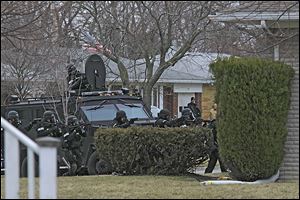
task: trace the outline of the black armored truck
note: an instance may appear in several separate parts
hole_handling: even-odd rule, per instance
[[[26,127],[29,123],[33,124],[32,128],[24,133],[34,140],[37,136],[36,126],[42,118],[45,111],[50,110],[54,112],[60,124],[67,126],[66,119],[67,115],[75,115],[86,132],[86,137],[82,137],[82,144],[80,148],[82,154],[80,171],[76,174],[88,174],[93,175],[102,173],[100,166],[103,166],[103,160],[97,157],[95,150],[94,137],[95,130],[99,128],[104,128],[111,127],[117,112],[121,110],[125,111],[128,119],[132,121],[132,126],[153,126],[155,121],[150,110],[145,105],[141,97],[131,93],[125,89],[114,91],[107,91],[105,88],[105,82],[106,72],[104,63],[101,57],[96,54],[90,55],[85,63],[85,73],[81,73],[71,66],[68,67],[68,79],[69,85],[68,98],[57,97],[59,98],[47,97],[31,98],[21,101],[16,98],[11,98],[7,104],[1,107],[1,116],[5,118],[10,110],[14,110],[18,112],[23,126]],[[58,164],[61,174],[70,168],[70,163],[64,156],[63,151],[58,150]],[[20,157],[21,169],[21,176],[26,176],[27,172],[27,168],[26,147],[21,147]],[[3,163],[1,163],[1,170],[4,169]]]

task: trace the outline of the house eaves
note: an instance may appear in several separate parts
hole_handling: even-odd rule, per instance
[[[233,13],[226,14],[220,13],[216,13],[216,15],[210,15],[209,18],[215,21],[224,22],[232,22],[251,21],[259,21],[263,20],[278,21],[299,21],[299,12],[291,12],[287,13],[279,12],[235,12]]]

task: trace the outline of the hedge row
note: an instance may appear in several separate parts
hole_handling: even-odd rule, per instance
[[[267,178],[275,174],[280,167],[283,157],[283,149],[284,143],[287,133],[286,125],[290,99],[290,83],[293,76],[293,71],[292,67],[280,62],[255,58],[237,58],[231,57],[216,62],[210,65],[215,78],[216,92],[216,101],[218,105],[217,124],[217,129],[220,154],[226,165],[232,171],[231,175],[239,180],[252,181]]]
[[[211,130],[206,128],[167,128],[145,127],[130,127],[126,129],[116,128],[98,129],[95,136],[97,151],[100,158],[109,162],[115,172],[129,174],[168,175],[177,175],[187,173],[187,170],[198,165],[207,160],[212,141],[211,136]]]

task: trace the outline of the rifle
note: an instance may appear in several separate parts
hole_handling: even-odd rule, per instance
[[[129,120],[129,124],[133,124],[137,119],[138,121],[138,118],[132,118]]]

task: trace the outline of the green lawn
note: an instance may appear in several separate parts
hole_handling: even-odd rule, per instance
[[[207,185],[209,186],[200,185],[199,181],[192,177],[184,176],[83,176],[79,177],[58,177],[58,198],[81,199],[79,198],[88,199],[142,198],[153,199],[160,198],[177,199],[198,198],[196,199],[205,198],[255,198],[259,199],[264,198],[268,199],[272,198],[281,199],[294,198],[299,199],[299,182],[282,182],[269,184],[255,185]],[[27,179],[23,178],[21,180],[21,198],[27,198],[26,187],[27,183]],[[1,198],[4,198],[4,179],[2,176],[1,181]]]

